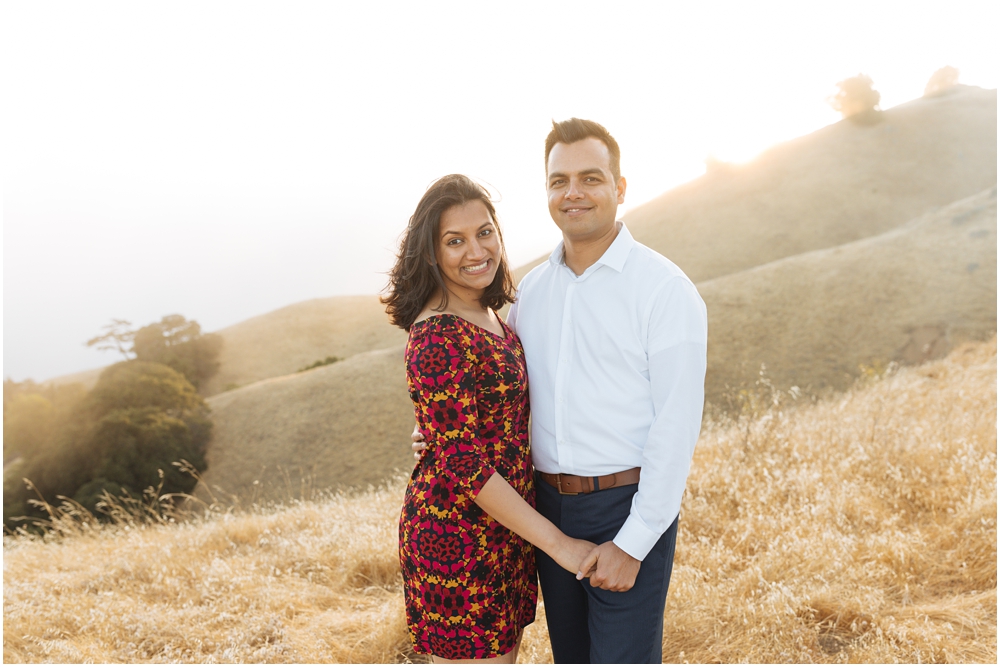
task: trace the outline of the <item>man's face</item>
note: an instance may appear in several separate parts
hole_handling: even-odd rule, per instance
[[[599,238],[615,227],[617,206],[624,203],[626,182],[622,177],[616,183],[610,168],[610,154],[606,145],[597,138],[590,137],[572,144],[556,143],[550,152],[547,165],[547,191],[550,214],[566,239],[572,241],[585,241],[591,238]]]

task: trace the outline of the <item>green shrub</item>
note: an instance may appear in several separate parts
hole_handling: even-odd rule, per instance
[[[40,516],[40,512],[29,503],[36,493],[52,503],[60,496],[72,498],[93,512],[103,492],[141,496],[144,490],[162,484],[162,493],[184,493],[192,491],[197,481],[171,464],[185,460],[200,471],[206,468],[204,452],[212,430],[207,407],[192,385],[182,374],[162,364],[132,360],[111,366],[103,372],[94,388],[79,402],[67,419],[55,422],[50,431],[39,435],[31,430],[36,444],[4,479],[4,523],[10,528],[15,516]],[[42,414],[46,409],[43,403],[31,398],[32,409]],[[29,491],[23,482],[24,477],[32,481],[37,491]],[[18,414],[30,414],[27,407]]]
[[[338,357],[334,356],[329,356],[324,359],[316,361],[309,365],[299,369],[297,372],[302,372],[316,368],[332,364],[341,361],[342,359]]]

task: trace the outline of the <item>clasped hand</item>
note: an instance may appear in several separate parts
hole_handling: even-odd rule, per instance
[[[553,557],[560,566],[571,572],[576,572],[577,579],[589,578],[591,586],[615,592],[623,592],[631,589],[634,584],[641,562],[623,551],[611,541],[596,546],[592,542],[567,537],[566,541]],[[419,461],[426,449],[423,436],[416,425],[411,435],[414,458]]]
[[[622,592],[630,590],[633,586],[642,562],[634,558],[622,550],[611,540],[595,547],[583,560],[577,573],[577,579],[589,578],[591,586],[615,592]]]

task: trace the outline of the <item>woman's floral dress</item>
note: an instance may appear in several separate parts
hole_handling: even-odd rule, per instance
[[[492,519],[472,501],[495,471],[534,507],[534,490],[529,456],[527,375],[522,346],[516,335],[504,325],[505,339],[456,316],[440,313],[412,325],[406,352],[407,380],[419,426],[428,447],[409,480],[400,521],[399,546],[408,627],[415,651],[449,659],[476,659],[500,656],[512,650],[521,630],[534,620],[537,592],[533,547]]]

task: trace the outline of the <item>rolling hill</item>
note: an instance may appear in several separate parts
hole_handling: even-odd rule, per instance
[[[207,455],[208,468],[202,480],[210,488],[245,498],[299,497],[304,486],[320,489],[332,486],[364,487],[381,482],[390,470],[412,467],[412,458],[405,444],[414,421],[405,379],[402,344],[391,348],[358,354],[345,361],[288,376],[269,379],[208,398],[215,430]]]
[[[244,321],[218,331],[224,341],[220,359],[220,372],[205,385],[205,394],[209,396],[220,392],[232,385],[243,385],[263,379],[292,373],[318,360],[331,356],[346,358],[360,353],[406,343],[406,333],[388,323],[384,309],[376,295],[331,297],[300,302]]]
[[[913,364],[942,356],[963,340],[985,340],[997,330],[997,191],[995,187],[877,236],[831,248],[805,253],[697,285],[709,311],[709,367],[706,385],[707,401],[724,405],[728,389],[748,388],[756,381],[761,364],[765,364],[768,377],[781,390],[797,384],[804,390],[844,389],[856,379],[861,364],[884,364],[890,361]]]

